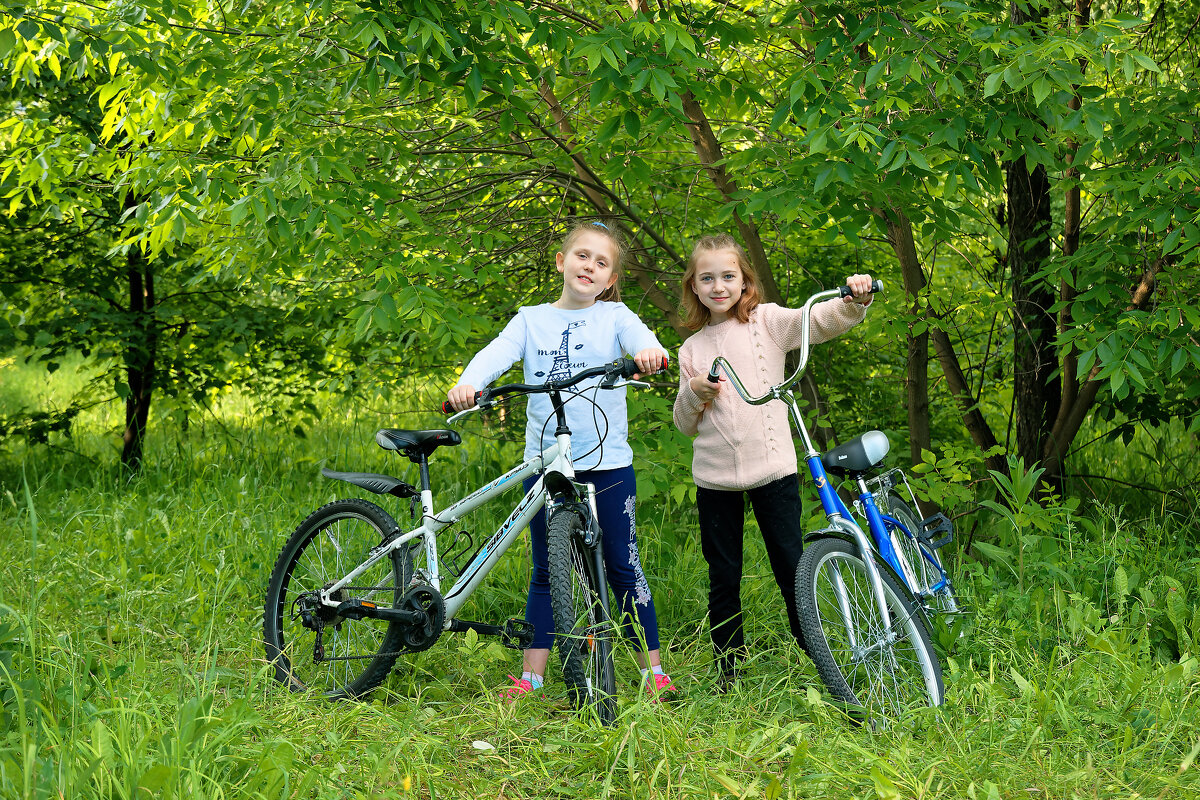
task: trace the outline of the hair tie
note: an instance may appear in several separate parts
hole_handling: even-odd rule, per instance
[[[590,224],[594,226],[597,226],[608,230],[608,226],[604,223],[600,221],[592,221]]]

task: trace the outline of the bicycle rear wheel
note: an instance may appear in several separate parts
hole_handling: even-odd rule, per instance
[[[612,655],[612,628],[602,600],[608,588],[602,570],[598,570],[594,555],[583,543],[583,527],[579,515],[572,511],[560,510],[551,516],[547,526],[549,580],[552,611],[556,632],[556,640],[562,663],[564,680],[576,709],[593,709],[603,725],[611,724],[616,717],[615,676]]]
[[[948,585],[943,582],[940,558],[936,550],[923,550],[917,539],[921,526],[921,521],[910,505],[895,492],[888,492],[886,499],[886,511],[908,530],[909,536],[903,530],[891,529],[891,539],[894,546],[900,549],[911,570],[910,583],[919,604],[927,611],[942,613],[953,613],[958,611],[957,601]],[[941,588],[934,589],[941,583]]]
[[[932,647],[921,610],[883,561],[875,556],[891,621],[890,627],[884,625],[865,564],[854,545],[838,538],[824,538],[807,545],[797,569],[796,590],[797,609],[810,654],[824,683],[834,697],[857,710],[851,715],[860,720],[885,725],[887,719],[896,719],[915,706],[940,705],[944,697],[940,662]]]
[[[263,625],[265,650],[279,681],[295,692],[319,692],[331,698],[361,698],[385,679],[403,647],[401,625],[374,619],[349,619],[318,603],[318,591],[342,578],[366,559],[367,553],[399,529],[387,511],[362,499],[343,499],[325,505],[302,522],[285,545],[271,574],[265,605]],[[383,558],[337,593],[337,600],[365,599],[383,608],[397,605],[412,573],[409,551],[403,547],[389,558]]]

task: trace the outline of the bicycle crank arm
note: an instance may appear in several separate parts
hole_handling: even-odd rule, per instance
[[[472,629],[479,635],[499,636],[503,645],[507,648],[521,650],[528,649],[534,639],[534,630],[532,624],[523,619],[510,618],[501,626],[465,620],[455,619],[451,621],[448,630],[452,632],[465,632]]]
[[[349,619],[373,618],[391,622],[398,622],[408,624],[424,625],[428,620],[428,615],[422,611],[413,611],[379,606],[375,603],[357,598],[353,598],[340,603],[337,607],[336,612],[338,616]]]

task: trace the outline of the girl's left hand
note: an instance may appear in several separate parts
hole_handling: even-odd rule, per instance
[[[648,375],[656,373],[663,368],[663,363],[669,359],[666,352],[657,348],[648,348],[639,352],[632,357],[640,370],[639,374],[635,375],[635,379],[639,378],[643,375]]]
[[[873,300],[873,296],[870,291],[872,283],[872,277],[868,274],[855,274],[848,277],[845,283],[852,291],[854,295],[843,298],[844,302],[849,303],[856,302],[866,307],[870,305]]]

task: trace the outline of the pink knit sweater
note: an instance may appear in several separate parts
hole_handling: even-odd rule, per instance
[[[733,319],[703,328],[686,340],[679,351],[680,387],[673,411],[674,424],[684,433],[694,437],[693,476],[697,486],[720,490],[743,490],[757,487],[798,471],[786,405],[776,400],[757,407],[745,403],[723,376],[718,395],[708,405],[701,402],[688,383],[694,376],[705,374],[718,354],[729,360],[749,393],[757,396],[784,379],[784,361],[786,353],[800,344],[802,311],[764,303],[753,312],[747,324]],[[812,307],[810,342],[814,344],[826,341],[846,332],[865,317],[865,307],[835,298]]]

